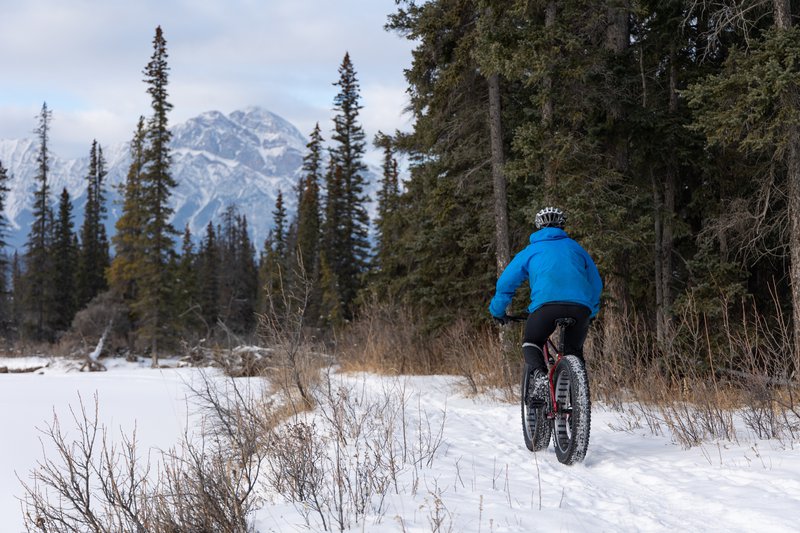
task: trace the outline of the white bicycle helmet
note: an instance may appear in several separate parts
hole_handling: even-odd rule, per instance
[[[535,223],[537,229],[548,227],[563,228],[566,221],[566,217],[561,209],[554,207],[545,207],[536,214]]]

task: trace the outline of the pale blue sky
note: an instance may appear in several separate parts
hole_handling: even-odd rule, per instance
[[[337,69],[346,50],[351,54],[362,87],[362,123],[369,139],[380,129],[387,132],[410,129],[409,117],[401,112],[407,101],[403,72],[410,64],[412,43],[382,29],[387,15],[396,9],[393,0],[0,0],[0,138],[31,137],[43,100],[53,110],[52,149],[61,157],[87,156],[92,138],[105,145],[130,140],[138,116],[150,110],[141,72],[150,58],[155,27],[161,25],[167,40],[170,68],[170,100],[174,106],[170,119],[173,124],[212,109],[227,112],[257,104],[284,117],[308,135],[317,120],[329,138]]]

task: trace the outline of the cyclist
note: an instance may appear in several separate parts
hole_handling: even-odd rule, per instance
[[[498,279],[495,294],[490,303],[489,310],[494,319],[504,325],[508,320],[506,309],[519,285],[527,279],[530,285],[531,298],[522,346],[525,363],[532,377],[529,387],[531,400],[535,402],[543,402],[548,388],[547,370],[542,349],[547,339],[556,328],[555,319],[571,317],[576,322],[565,331],[565,353],[575,355],[583,361],[583,345],[591,319],[598,314],[602,282],[595,264],[587,252],[563,230],[567,218],[561,210],[554,207],[545,207],[536,214],[535,223],[537,230],[530,236],[530,244],[515,256]]]

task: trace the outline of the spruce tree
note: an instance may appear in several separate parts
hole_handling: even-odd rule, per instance
[[[219,278],[220,272],[219,253],[216,235],[212,221],[206,226],[206,232],[199,249],[197,260],[197,272],[198,296],[202,319],[209,335],[216,325],[219,315]]]
[[[255,260],[255,250],[250,240],[246,217],[239,214],[237,208],[232,205],[226,208],[216,234],[216,247],[218,255],[218,319],[224,323],[227,328],[238,333],[250,333],[254,327],[257,293],[258,295],[258,270]]]
[[[148,120],[145,136],[144,163],[140,186],[144,223],[141,235],[143,257],[139,260],[138,279],[138,295],[133,307],[139,322],[138,337],[150,346],[153,367],[158,367],[159,345],[170,337],[170,326],[174,311],[171,306],[174,288],[171,281],[171,272],[169,268],[175,254],[173,236],[177,234],[169,221],[173,212],[169,205],[169,199],[176,184],[171,175],[170,131],[168,125],[168,114],[173,105],[167,100],[168,71],[166,41],[160,26],[156,30],[153,42],[154,53],[144,71],[147,91],[151,98],[152,115]]]
[[[486,109],[489,87],[476,62],[477,29],[481,11],[476,1],[446,2],[437,1],[421,4],[406,1],[390,19],[389,28],[418,43],[411,68],[406,71],[410,97],[410,109],[415,119],[415,131],[402,139],[401,148],[410,154],[411,163],[398,217],[402,222],[400,242],[392,250],[395,267],[406,274],[394,279],[392,292],[402,300],[419,307],[432,328],[451,323],[454,308],[472,315],[484,314],[491,288],[496,278],[496,260],[493,253],[494,231],[494,214],[489,208],[492,204],[491,141]]]
[[[78,268],[78,249],[75,234],[73,230],[72,203],[68,191],[64,187],[59,199],[58,215],[54,225],[54,235],[52,247],[54,282],[53,290],[51,327],[55,332],[64,331],[68,329],[78,308],[76,285],[76,276]]]
[[[237,241],[236,251],[237,293],[237,299],[239,303],[237,311],[237,324],[243,333],[252,333],[255,328],[257,303],[256,299],[258,292],[258,266],[256,260],[256,250],[251,240],[246,216],[240,215],[237,221],[238,229],[236,233]]]
[[[102,153],[102,149],[95,140],[92,144],[90,152],[90,165],[87,177],[87,198],[83,223],[81,230],[80,267],[78,271],[77,292],[77,301],[79,309],[83,307],[98,294],[107,288],[106,271],[109,265],[109,257],[108,244],[104,224],[105,204],[104,179],[106,175],[105,162]]]
[[[703,134],[717,158],[713,160],[727,171],[715,189],[718,211],[708,225],[717,231],[705,233],[710,246],[719,247],[720,256],[731,258],[744,287],[752,292],[757,306],[768,310],[779,304],[781,314],[792,314],[795,369],[800,363],[800,129],[798,119],[800,115],[800,77],[798,62],[800,29],[793,22],[798,16],[797,7],[787,0],[774,0],[757,6],[735,5],[726,13],[721,6],[713,6],[709,13],[698,10],[691,12],[692,16],[704,15],[709,28],[706,33],[710,48],[724,59],[722,67],[690,86],[687,95],[697,117],[691,127]],[[774,293],[790,293],[791,297],[775,301]],[[752,280],[774,280],[774,287],[763,282],[754,284]]]
[[[7,170],[0,160],[0,250],[4,250],[7,245],[6,239],[8,228],[8,222],[5,211],[7,195],[10,190],[8,184],[10,177]],[[3,254],[4,267],[3,272],[8,264]],[[2,288],[5,289],[5,284]]]
[[[111,289],[129,306],[138,298],[139,273],[143,256],[141,237],[146,217],[143,207],[142,178],[145,165],[145,127],[144,118],[140,116],[136,131],[130,145],[131,164],[120,192],[122,199],[122,213],[115,223],[116,233],[112,239],[115,249],[115,255],[109,269],[108,279]]]
[[[286,247],[287,231],[287,214],[284,205],[282,191],[279,190],[276,197],[275,208],[273,212],[273,227],[274,251],[278,257],[282,260],[286,258],[287,251]]]
[[[320,194],[320,185],[322,177],[322,144],[323,140],[318,122],[312,132],[303,164],[303,173],[298,188],[296,227],[296,259],[299,263],[297,273],[305,287],[298,286],[298,290],[308,292],[308,299],[306,303],[305,318],[315,325],[318,321],[321,296],[319,284],[320,264],[320,253],[322,224]]]
[[[259,284],[263,291],[263,300],[259,306],[263,311],[274,315],[282,313],[286,310],[284,305],[289,287],[289,275],[287,267],[287,258],[286,235],[284,229],[286,218],[286,211],[283,204],[283,193],[279,190],[273,213],[273,222],[272,227],[265,242],[259,267]]]
[[[393,225],[393,218],[396,213],[399,194],[399,180],[398,165],[394,153],[394,140],[390,137],[379,131],[374,140],[374,145],[383,150],[382,179],[377,201],[377,216],[375,221],[377,246],[376,261],[377,267],[381,269],[385,268],[388,258],[391,254],[396,240],[396,231]]]
[[[307,153],[304,158],[302,169],[304,173],[299,186],[297,224],[297,243],[298,253],[302,260],[303,267],[309,279],[313,278],[314,274],[318,269],[318,256],[320,241],[321,222],[319,190],[322,173],[322,136],[318,122],[311,135],[310,141],[307,145]]]
[[[363,161],[365,146],[365,135],[359,122],[360,100],[360,89],[353,64],[347,52],[339,69],[339,80],[333,84],[340,90],[334,99],[334,132],[331,139],[334,144],[331,150],[331,159],[340,176],[333,179],[340,180],[342,205],[341,218],[333,221],[333,230],[340,233],[341,248],[337,250],[328,249],[328,258],[339,282],[339,289],[342,306],[347,317],[352,317],[357,295],[361,287],[368,264],[370,250],[368,241],[369,219],[365,206],[367,199],[364,191],[366,166]]]
[[[176,276],[176,285],[177,289],[175,306],[181,319],[179,324],[187,331],[191,331],[197,323],[197,317],[199,313],[197,254],[195,252],[191,233],[188,223],[184,230],[181,249],[181,254],[178,262]]]
[[[26,246],[25,265],[24,327],[28,335],[36,340],[52,340],[52,330],[49,329],[50,303],[53,296],[53,266],[50,248],[52,237],[53,214],[50,202],[49,165],[50,154],[49,149],[50,124],[52,113],[44,102],[39,117],[39,125],[35,131],[39,142],[39,150],[37,154],[37,178],[38,186],[34,193],[33,212],[33,219]]]
[[[22,260],[17,250],[15,250],[12,258],[11,267],[11,285],[10,326],[11,330],[19,336],[23,322],[25,290]]]
[[[336,309],[336,316],[344,318],[346,314],[341,278],[346,275],[342,266],[347,259],[346,247],[348,240],[347,236],[345,191],[342,169],[331,156],[325,178],[326,189],[325,202],[325,213],[322,231],[322,239],[320,249],[320,276],[321,301],[327,302],[321,311],[321,318],[330,315],[325,309]]]
[[[0,160],[0,333],[8,335],[12,317],[10,302],[11,295],[8,288],[9,265],[8,256],[6,250],[7,244],[6,240],[7,234],[8,222],[5,213],[6,198],[9,191],[8,182],[10,178],[7,170]]]

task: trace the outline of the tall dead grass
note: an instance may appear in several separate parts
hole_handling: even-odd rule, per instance
[[[352,324],[338,335],[336,346],[337,359],[343,371],[363,371],[389,375],[418,374],[422,375],[447,374],[463,376],[469,391],[472,395],[498,389],[508,400],[514,396],[518,377],[521,355],[504,349],[497,330],[484,326],[478,326],[461,317],[456,318],[451,326],[434,336],[426,330],[425,324],[410,308],[389,303],[373,301]],[[513,337],[520,335],[509,329],[508,336]]]
[[[391,375],[416,374],[429,374],[447,372],[440,354],[435,353],[431,340],[424,332],[424,324],[411,309],[405,306],[373,300],[370,304],[364,307],[358,319],[350,323],[348,327],[337,333],[335,343],[337,359],[344,371],[366,371]]]
[[[722,316],[708,317],[689,298],[673,322],[671,334],[663,344],[659,345],[652,330],[632,317],[620,331],[622,338],[616,342],[624,347],[623,354],[605,354],[597,336],[591,338],[591,357],[587,357],[595,397],[623,413],[623,425],[629,428],[646,427],[655,434],[670,434],[674,440],[687,448],[708,440],[739,440],[741,430],[736,423],[737,416],[741,418],[747,431],[759,438],[794,439],[800,436],[800,411],[797,399],[800,388],[796,379],[790,332],[777,304],[775,314],[766,317],[751,304],[741,300],[735,305],[724,301]]]

